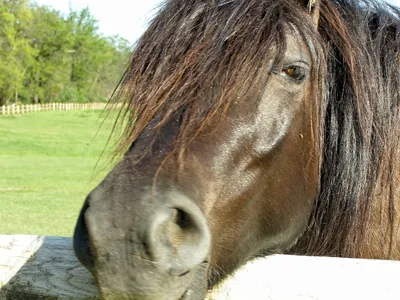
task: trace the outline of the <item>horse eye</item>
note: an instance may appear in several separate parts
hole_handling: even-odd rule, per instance
[[[307,75],[307,70],[303,67],[295,65],[292,65],[288,66],[282,67],[281,74],[289,78],[297,83],[299,83],[303,82]]]

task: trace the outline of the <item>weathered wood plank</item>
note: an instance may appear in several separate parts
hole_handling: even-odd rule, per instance
[[[400,300],[400,287],[399,282],[400,262],[335,258],[323,258],[276,255],[249,263],[220,286],[209,293],[207,300],[241,300],[246,299],[259,300],[263,299],[274,300],[290,299],[297,300],[325,300],[352,299],[375,300]],[[0,236],[0,299],[12,300],[59,299],[72,299],[81,300],[96,299],[97,292],[92,277],[78,262],[73,253],[71,238],[49,237],[17,235],[13,236]]]
[[[73,253],[71,238],[31,236],[20,236],[0,236],[0,299],[12,300],[18,299],[95,299],[97,294],[93,279],[86,269],[80,265]]]
[[[275,255],[270,257],[251,262],[246,265],[233,276],[211,295],[209,299],[228,300],[241,300],[245,299],[260,300],[360,300],[400,300],[400,287],[399,283],[400,261],[388,261],[317,257],[307,257],[284,255]]]

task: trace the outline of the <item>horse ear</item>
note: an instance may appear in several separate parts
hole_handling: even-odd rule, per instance
[[[308,3],[308,8],[310,12],[312,15],[313,20],[315,27],[318,27],[319,18],[320,14],[320,0],[309,0]]]

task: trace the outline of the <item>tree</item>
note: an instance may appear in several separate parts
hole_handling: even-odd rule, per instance
[[[34,49],[30,46],[29,41],[26,36],[27,30],[30,25],[32,17],[31,11],[26,6],[27,0],[0,0],[0,61],[2,62],[0,65],[0,104],[4,104],[9,103],[13,98],[15,102],[19,102],[19,92],[23,86],[23,80],[28,66],[32,64],[35,53]]]
[[[43,6],[32,6],[33,20],[29,32],[30,45],[36,50],[35,61],[30,67],[27,75],[26,88],[27,97],[33,97],[34,102],[48,102],[57,97],[69,85],[70,55],[70,50],[72,46],[73,35],[69,24],[65,21],[60,13]]]
[[[115,86],[129,57],[129,42],[119,37],[104,37],[98,33],[97,22],[88,9],[80,11],[72,11],[66,16],[57,11],[45,6],[29,4],[28,0],[0,0],[0,105],[15,102],[33,103],[56,101],[76,101],[80,102],[106,100]]]

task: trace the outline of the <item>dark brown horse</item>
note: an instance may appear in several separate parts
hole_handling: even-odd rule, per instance
[[[94,274],[102,299],[203,299],[207,290],[252,258],[275,253],[283,253],[391,259],[400,259],[399,207],[400,69],[400,12],[396,8],[374,1],[330,0],[315,1],[287,0],[168,0],[164,5],[136,46],[128,69],[122,81],[119,95],[125,99],[127,109],[121,117],[128,122],[119,150],[126,155],[97,188],[87,198],[76,226],[74,241],[77,257]]]

